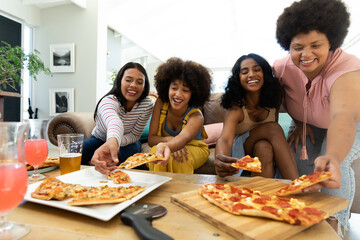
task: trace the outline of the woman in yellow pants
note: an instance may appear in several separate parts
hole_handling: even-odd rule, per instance
[[[179,173],[192,173],[206,162],[210,153],[207,144],[203,142],[207,137],[206,133],[203,127],[204,118],[200,109],[209,98],[210,94],[211,78],[208,70],[203,66],[197,63],[190,61],[184,61],[178,58],[170,58],[167,62],[159,66],[155,79],[155,85],[159,97],[156,102],[154,107],[149,130],[148,142],[151,147],[150,153],[156,153],[166,158],[166,160],[148,164],[150,171],[165,171]]]

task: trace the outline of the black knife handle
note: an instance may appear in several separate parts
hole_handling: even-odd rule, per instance
[[[127,212],[123,212],[122,214],[121,212],[121,218],[122,222],[126,224],[126,225],[133,226],[133,227],[140,238],[144,240],[172,240],[174,239],[164,233],[152,227],[152,217],[149,215],[140,215],[132,214]]]

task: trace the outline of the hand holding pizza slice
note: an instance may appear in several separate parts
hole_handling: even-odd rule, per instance
[[[153,153],[137,153],[127,158],[124,162],[120,164],[118,168],[120,168],[131,169],[146,163],[156,161],[162,160],[166,160],[166,158],[160,156]]]
[[[253,158],[248,155],[246,155],[246,156],[242,158],[237,160],[236,162],[231,164],[234,168],[248,170],[248,171],[257,172],[261,172],[261,164],[260,160],[256,157]]]
[[[303,175],[300,177],[292,181],[292,183],[278,190],[275,194],[279,196],[284,196],[292,194],[300,193],[303,189],[313,185],[319,182],[321,182],[331,178],[332,177],[332,173],[330,172],[322,171],[320,172],[316,172],[309,175]]]

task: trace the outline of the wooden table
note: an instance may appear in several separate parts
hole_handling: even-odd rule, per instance
[[[23,239],[50,239],[54,240],[59,239],[121,239],[139,239],[132,228],[123,224],[120,219],[119,214],[110,220],[106,222],[82,215],[60,209],[29,202],[25,202],[9,213],[9,220],[15,222],[29,224],[33,230]],[[139,201],[144,202],[150,202],[160,204],[167,208],[168,212],[166,215],[153,221],[153,226],[158,229],[164,232],[175,239],[212,239],[216,240],[231,239],[235,239],[233,237],[170,202],[170,196],[174,194],[197,189],[204,183],[211,182],[215,182],[222,183],[228,181],[234,181],[240,178],[232,177],[221,178],[213,175],[183,174],[161,173],[157,172],[155,174],[172,177],[173,179],[147,195]],[[306,239],[327,240],[336,239],[340,239],[333,229],[328,225],[326,221],[322,222],[290,238],[291,240]],[[50,177],[60,176],[59,168],[53,171],[45,174]]]

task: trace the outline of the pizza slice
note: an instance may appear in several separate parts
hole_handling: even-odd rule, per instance
[[[145,190],[145,186],[143,187],[139,186],[117,187],[101,186],[95,187],[83,186],[79,184],[68,184],[61,181],[56,178],[47,178],[41,183],[31,195],[34,198],[45,200],[49,200],[53,199],[62,200],[73,198],[74,199],[67,204],[74,206],[87,205],[100,204],[113,203],[119,203],[127,200],[132,198],[140,193]]]
[[[283,221],[292,224],[308,226],[318,223],[327,217],[328,213],[315,208],[307,207],[304,202],[292,198],[288,199],[283,198],[273,195],[264,195],[259,192],[246,188],[239,188],[231,186],[227,184],[217,184],[207,183],[202,186],[199,191],[200,195],[213,204],[232,214],[269,218],[274,220]]]
[[[34,198],[45,200],[55,199],[62,200],[71,197],[71,195],[67,195],[64,189],[66,186],[66,184],[56,178],[47,178],[39,185],[31,195]]]
[[[234,168],[248,170],[248,171],[257,172],[261,172],[261,163],[257,156],[253,158],[248,155],[247,155],[242,158],[237,160],[236,162],[231,164]]]
[[[53,166],[60,165],[60,163],[59,158],[52,157],[48,157],[45,162],[39,165],[38,169],[49,167]],[[27,163],[26,166],[26,167],[28,171],[30,170],[34,170],[34,167],[31,165]]]
[[[116,184],[128,183],[132,181],[131,180],[130,176],[126,173],[120,170],[116,171],[115,171],[107,175],[107,178],[111,180]]]
[[[110,187],[106,185],[104,186],[92,187],[87,191],[79,194],[71,201],[67,204],[72,206],[93,205],[100,204],[115,203],[120,203],[130,199],[134,197],[143,191],[144,191],[145,187],[138,186],[120,187]]]
[[[44,200],[48,200],[53,199],[62,200],[74,197],[79,193],[86,191],[90,188],[88,187],[77,184],[68,184],[63,182],[56,178],[47,178],[39,185],[31,195],[34,198]]]
[[[162,160],[166,160],[166,158],[160,156],[153,153],[137,153],[132,156],[128,157],[124,162],[120,164],[118,168],[120,168],[131,169],[146,163],[154,161]]]
[[[276,192],[275,191],[275,195],[282,196],[299,193],[305,188],[315,184],[331,178],[333,173],[329,172],[321,171],[323,172],[316,172],[309,175],[304,175],[292,181],[292,183],[280,189]]]

